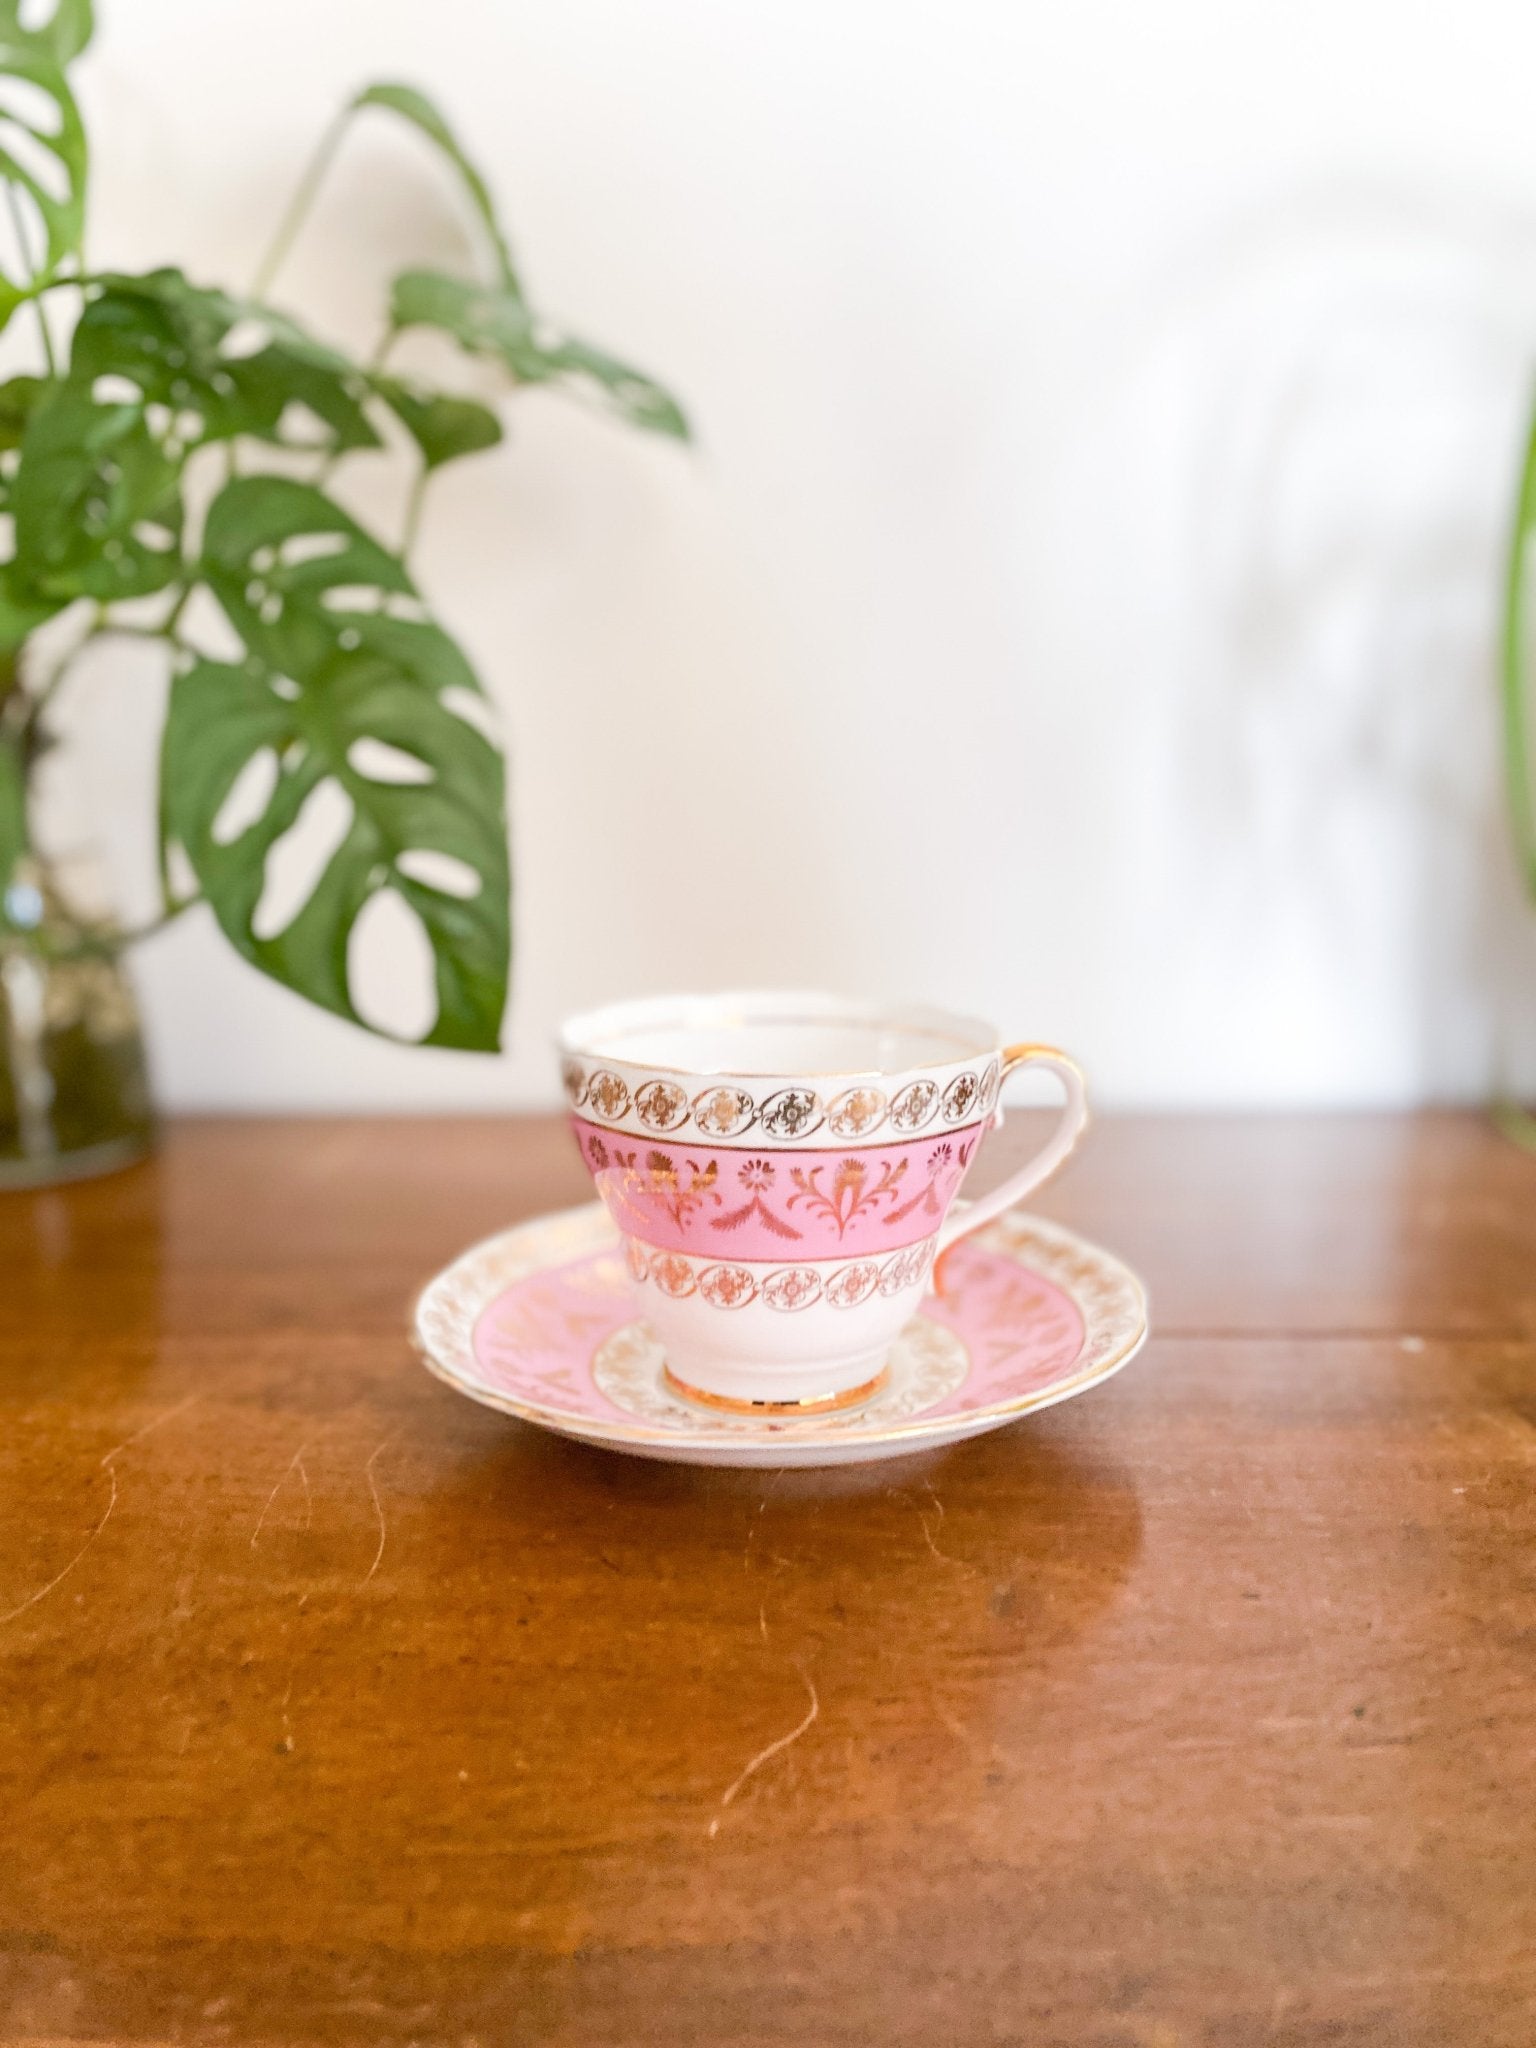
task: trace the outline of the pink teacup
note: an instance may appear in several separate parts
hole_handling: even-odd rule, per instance
[[[1002,1044],[990,1026],[932,1009],[888,1010],[818,995],[749,994],[635,1000],[575,1017],[559,1034],[566,1088],[583,1157],[622,1236],[638,1311],[658,1335],[677,1391],[715,1405],[803,1412],[854,1404],[880,1387],[890,1346],[929,1290],[935,1261],[950,1245],[1035,1189],[1069,1154],[1087,1119],[1083,1078],[1071,1059],[1047,1046]],[[973,1203],[954,1200],[987,1129],[1001,1119],[997,1098],[1007,1074],[1028,1063],[1049,1068],[1065,1087],[1066,1106],[1051,1141],[991,1195]]]

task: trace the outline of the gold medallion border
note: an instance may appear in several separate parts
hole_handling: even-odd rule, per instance
[[[690,1092],[680,1079],[656,1075],[632,1082],[615,1070],[568,1056],[562,1067],[563,1088],[573,1111],[607,1128],[658,1136],[681,1134],[690,1124],[699,1138],[712,1145],[745,1138],[750,1131],[754,1145],[793,1145],[822,1132],[845,1144],[865,1141],[884,1130],[898,1139],[914,1137],[933,1126],[951,1130],[988,1117],[996,1106],[1003,1072],[999,1056],[953,1073],[919,1074],[887,1090],[865,1080],[826,1098],[810,1083],[783,1082],[757,1095],[733,1081],[717,1080]]]

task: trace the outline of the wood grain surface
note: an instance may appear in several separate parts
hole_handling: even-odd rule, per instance
[[[1081,1400],[954,1451],[849,1473],[755,1474],[655,1466],[565,1445],[456,1398],[415,1363],[404,1331],[418,1285],[471,1238],[585,1192],[570,1140],[553,1120],[187,1123],[149,1166],[79,1188],[0,1198],[0,2036],[6,2043],[709,2044],[1093,2044],[1093,2048],[1532,2048],[1536,2001],[1536,1166],[1470,1116],[1106,1122],[1042,1206],[1126,1255],[1151,1284],[1155,1338],[1124,1376]]]

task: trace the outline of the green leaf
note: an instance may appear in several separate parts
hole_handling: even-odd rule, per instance
[[[510,949],[504,772],[497,750],[449,707],[447,692],[479,688],[472,669],[454,643],[432,623],[383,609],[416,599],[404,566],[319,490],[286,479],[251,476],[228,483],[210,508],[205,535],[205,574],[250,655],[243,668],[200,660],[173,684],[162,758],[162,833],[166,846],[181,844],[230,941],[260,969],[322,1006],[360,1022],[347,976],[349,938],[363,908],[381,889],[393,890],[419,917],[434,953],[438,1014],[427,1043],[493,1050],[505,1001]],[[258,933],[255,924],[270,855],[318,787],[335,783],[351,806],[351,823],[299,913],[281,933]],[[232,838],[219,837],[219,814],[243,769],[268,749],[279,767],[263,817]],[[351,758],[360,739],[380,740],[419,762],[428,779],[418,782],[377,781]],[[411,854],[449,855],[477,878],[475,893],[463,896],[409,871]]]
[[[59,0],[46,22],[28,27],[21,22],[21,0],[0,0],[0,43],[45,53],[61,66],[71,61],[89,44],[94,32],[92,0]]]
[[[68,599],[49,598],[31,589],[21,573],[19,564],[13,561],[0,567],[0,657],[8,662],[33,632],[61,611]]]
[[[504,771],[496,750],[390,653],[386,637],[334,651],[307,676],[282,676],[263,666],[237,668],[201,659],[173,682],[162,755],[162,830],[167,844],[181,844],[222,928],[241,954],[270,976],[328,1010],[363,1023],[352,998],[348,954],[352,932],[364,908],[381,891],[392,890],[418,915],[433,952],[438,1013],[424,1043],[489,1051],[498,1045],[510,957],[509,882],[504,813]],[[335,784],[350,805],[350,824],[295,917],[278,933],[259,934],[255,928],[270,856],[318,789]],[[263,753],[278,762],[276,783],[262,817],[235,836],[219,837],[219,816],[242,771]],[[382,741],[419,763],[427,779],[416,782],[377,781],[356,766],[353,749],[364,739]],[[470,871],[478,886],[470,896],[439,887],[409,871],[412,855],[444,854]],[[462,658],[440,634],[437,644],[452,651],[443,673],[456,677]]]
[[[393,597],[416,597],[404,565],[318,488],[274,476],[252,476],[226,484],[210,509],[204,533],[203,574],[245,645],[264,663],[300,678],[317,671],[330,653]]]
[[[390,110],[414,126],[436,146],[456,172],[490,241],[503,287],[515,295],[520,290],[515,267],[488,188],[480,172],[465,153],[440,110],[419,89],[400,83],[378,82],[360,91],[349,105],[353,111],[373,107]]]
[[[0,453],[19,449],[27,423],[50,388],[46,379],[19,374],[0,385]]]
[[[33,414],[23,433],[20,462],[11,492],[17,563],[41,598],[67,600],[86,595],[104,602],[149,594],[166,586],[179,573],[182,518],[177,465],[169,460],[146,426],[140,405],[103,405],[66,384]]]
[[[29,376],[17,376],[0,385],[0,511],[10,510],[12,488],[20,460],[20,445],[31,417],[54,388],[45,380]]]
[[[382,445],[364,410],[369,385],[362,372],[342,357],[303,337],[289,334],[269,341],[261,350],[228,366],[248,419],[266,424],[236,426],[228,431],[252,433],[280,445],[303,446],[301,439],[283,431],[290,407],[305,407],[330,433],[326,445],[337,453]]]
[[[221,440],[244,434],[280,445],[312,445],[288,431],[289,407],[304,406],[331,434],[323,445],[341,451],[381,445],[364,409],[370,390],[366,377],[340,353],[313,339],[284,315],[190,283],[179,270],[165,268],[137,277],[111,274],[83,311],[72,342],[70,376],[78,383],[112,375],[130,380],[147,403],[162,405],[177,415],[196,414],[200,439]],[[254,325],[261,345],[236,351],[231,345]]]
[[[529,384],[557,383],[595,390],[619,415],[633,425],[687,440],[688,422],[676,401],[656,382],[634,368],[590,346],[556,332],[534,316],[520,296],[504,288],[484,286],[436,272],[414,270],[400,274],[393,284],[391,312],[393,324],[399,329],[426,326],[447,334],[470,354],[498,360],[518,382]]]
[[[238,306],[223,294],[192,288],[177,270],[160,270],[139,278],[112,274],[84,307],[72,338],[68,376],[77,386],[90,387],[99,377],[119,377],[132,383],[144,401],[176,411],[193,411],[227,431],[238,431],[235,384],[220,354],[220,342],[238,318]]]
[[[0,73],[22,81],[49,105],[47,115],[32,111],[31,104],[7,104],[0,112],[0,179],[28,197],[42,223],[44,247],[35,260],[37,279],[52,279],[71,258],[78,258],[83,231],[88,149],[78,109],[59,62],[47,44],[7,34],[0,26]],[[35,279],[19,269],[15,275],[0,273],[0,327],[6,321]]]
[[[417,444],[428,472],[450,461],[485,450],[502,440],[503,431],[498,415],[477,401],[461,396],[438,394],[411,386],[396,378],[375,376],[374,388],[393,410]]]
[[[622,361],[577,339],[567,338],[545,344],[542,353],[552,378],[595,385],[621,417],[633,425],[688,441],[691,429],[681,408],[664,388]]]

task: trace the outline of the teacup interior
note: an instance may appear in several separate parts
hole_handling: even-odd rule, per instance
[[[648,1000],[620,1005],[573,1020],[562,1035],[568,1050],[691,1074],[755,1076],[895,1075],[915,1068],[939,1066],[987,1053],[997,1042],[987,1025],[937,1010],[883,1009],[828,997],[749,995]]]

